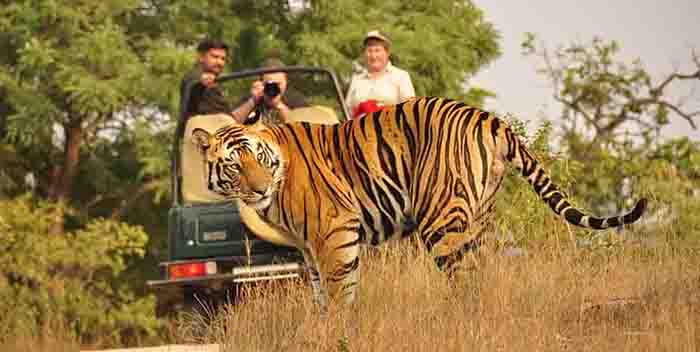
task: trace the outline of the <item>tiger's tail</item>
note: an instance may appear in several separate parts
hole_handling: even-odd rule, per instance
[[[507,150],[503,150],[506,159],[521,171],[521,175],[526,178],[540,198],[558,215],[562,217],[569,223],[574,225],[592,229],[600,230],[632,223],[638,220],[645,211],[648,202],[644,197],[639,200],[631,211],[623,215],[603,218],[594,217],[583,212],[570,204],[568,198],[552,181],[548,173],[540,162],[527,149],[521,141],[506,124],[501,124],[499,131],[507,146]]]

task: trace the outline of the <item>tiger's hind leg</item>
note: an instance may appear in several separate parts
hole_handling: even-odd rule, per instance
[[[451,275],[455,269],[455,264],[461,262],[465,257],[467,255],[475,253],[476,250],[478,250],[482,243],[482,238],[477,238],[467,242],[455,251],[451,253],[441,256],[435,256],[434,260],[437,266],[440,271],[445,272]],[[470,259],[475,260],[473,257]]]
[[[446,232],[427,238],[432,238],[432,245],[429,249],[439,270],[451,274],[455,267],[455,265],[464,259],[466,255],[475,253],[483,243],[482,236],[486,229],[490,227],[488,222],[484,221],[480,221],[469,228],[462,231],[454,231]],[[440,239],[435,240],[436,237]]]

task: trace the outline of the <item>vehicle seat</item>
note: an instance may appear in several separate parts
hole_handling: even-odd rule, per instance
[[[181,168],[182,182],[181,187],[183,202],[184,205],[191,205],[195,203],[210,203],[223,202],[225,198],[209,190],[206,185],[206,166],[202,156],[193,142],[191,137],[192,131],[196,128],[201,128],[213,134],[220,128],[232,123],[232,119],[230,115],[224,114],[213,114],[211,115],[199,115],[190,117],[187,122],[184,135],[181,146]]]
[[[321,124],[336,124],[340,122],[334,110],[325,106],[315,105],[313,106],[297,108],[290,110],[287,122],[298,122],[300,121]]]

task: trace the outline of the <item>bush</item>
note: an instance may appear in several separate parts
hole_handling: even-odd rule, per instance
[[[62,329],[64,334],[87,343],[108,342],[114,344],[125,343],[129,338],[156,335],[160,325],[153,315],[155,300],[152,296],[137,296],[134,284],[122,279],[131,261],[143,256],[148,237],[141,227],[111,220],[99,219],[93,220],[81,229],[61,235],[49,236],[48,229],[55,213],[55,205],[36,201],[26,195],[12,200],[0,200],[0,293],[0,344],[7,342],[8,337],[39,336],[57,328]]]
[[[563,191],[568,194],[575,205],[586,212],[598,216],[614,216],[630,210],[638,198],[645,197],[649,199],[649,208],[637,224],[638,230],[636,236],[672,237],[683,242],[678,245],[691,245],[700,243],[700,220],[695,215],[700,209],[700,157],[700,143],[691,142],[686,139],[665,141],[655,147],[644,150],[625,149],[620,152],[611,152],[606,149],[594,149],[589,151],[585,161],[578,160],[563,152],[553,153],[548,145],[551,136],[549,125],[545,124],[531,137],[523,136],[530,149],[543,162],[554,182]],[[495,219],[499,232],[505,232],[519,242],[555,237],[569,241],[583,237],[598,236],[599,232],[566,225],[539,198],[518,172],[513,169],[504,181],[503,193],[497,199]],[[521,122],[516,119],[511,121],[520,135],[525,134]]]

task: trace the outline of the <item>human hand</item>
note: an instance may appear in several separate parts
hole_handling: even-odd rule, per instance
[[[277,95],[273,97],[265,96],[264,95],[265,102],[268,106],[276,109],[280,109],[282,107],[286,107],[286,106],[283,102],[281,95]]]
[[[279,102],[278,102],[274,105],[275,109],[279,110],[280,111],[287,111],[291,109],[280,99]]]
[[[264,85],[262,81],[258,80],[254,81],[251,87],[251,94],[254,98],[257,101],[261,100],[260,99],[263,95]]]
[[[201,76],[200,77],[200,83],[207,88],[210,88],[215,86],[216,85],[215,78],[216,80],[216,75],[210,72],[203,72]]]

